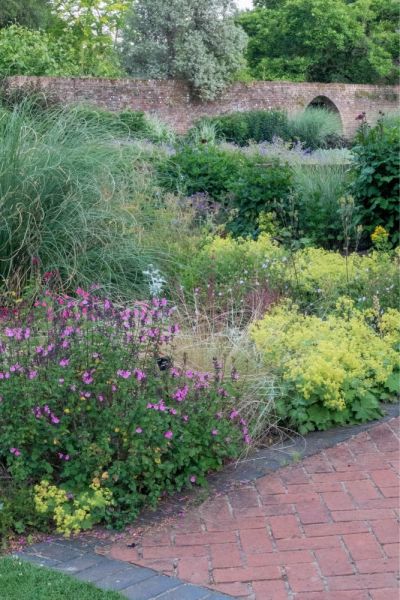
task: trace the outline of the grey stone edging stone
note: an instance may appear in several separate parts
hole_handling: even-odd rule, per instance
[[[154,570],[111,559],[83,549],[79,542],[74,547],[74,541],[57,539],[57,541],[43,542],[32,545],[23,551],[13,554],[13,557],[29,562],[36,565],[53,569],[74,577],[82,581],[91,583],[102,589],[117,592],[129,600],[228,600],[233,597],[209,589],[184,582],[177,578],[159,574]]]

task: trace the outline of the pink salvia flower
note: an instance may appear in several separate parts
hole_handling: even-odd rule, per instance
[[[173,432],[170,430],[168,431],[164,434],[164,437],[167,439],[172,439],[173,435]]]

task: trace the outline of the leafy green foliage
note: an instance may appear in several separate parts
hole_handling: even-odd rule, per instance
[[[55,39],[45,32],[33,30],[17,25],[12,25],[0,30],[0,76],[19,75],[73,75],[76,71],[73,56],[68,46],[63,45],[62,41]]]
[[[158,170],[161,184],[169,191],[177,191],[189,196],[199,192],[207,192],[212,199],[222,202],[227,200],[230,188],[230,183],[233,173],[242,167],[246,159],[238,153],[228,153],[214,145],[203,144],[198,146],[185,145],[173,156],[166,161],[161,163]]]
[[[261,212],[270,212],[278,203],[282,204],[289,193],[291,181],[291,170],[277,160],[263,160],[259,157],[247,156],[238,151],[225,151],[213,145],[204,144],[199,146],[184,145],[181,150],[159,166],[160,180],[166,189],[183,193],[189,196],[199,192],[206,192],[212,199],[222,203],[233,212],[227,227],[235,235],[251,235],[256,237],[259,232],[257,221]]]
[[[193,138],[193,132],[207,125],[215,127],[215,131],[218,139],[244,146],[251,142],[270,142],[277,138],[295,143],[300,142],[306,149],[326,148],[336,136],[339,145],[341,128],[340,118],[334,112],[319,108],[311,108],[288,118],[287,114],[277,110],[259,110],[239,112],[213,117],[205,117],[198,121],[189,133],[189,137]]]
[[[270,141],[275,137],[284,139],[288,139],[288,124],[286,114],[280,111],[273,111],[255,110],[253,111],[236,112],[230,114],[204,118],[200,121],[197,127],[204,123],[208,123],[214,125],[219,139],[224,139],[229,142],[233,142],[244,147],[250,139],[255,142]]]
[[[343,0],[283,0],[279,2],[257,2],[257,9],[240,14],[237,20],[244,28],[249,37],[247,57],[251,72],[257,79],[274,80],[370,83],[396,83],[398,76],[397,58],[398,54],[397,41],[398,6],[396,0],[357,0],[350,2]]]
[[[355,180],[353,186],[353,195],[360,200],[362,207],[361,219],[368,233],[372,233],[376,226],[382,226],[389,232],[393,243],[397,243],[399,239],[399,203],[400,181],[399,161],[400,151],[400,117],[382,118],[374,128],[364,124],[360,129],[353,148]]]
[[[233,199],[233,204],[237,212],[234,218],[228,225],[229,230],[236,236],[250,235],[256,238],[260,232],[259,225],[259,218],[262,213],[276,212],[278,206],[288,208],[288,200],[291,189],[291,179],[292,173],[290,168],[276,160],[266,162],[264,161],[247,160],[243,167],[230,182],[230,189]]]
[[[139,0],[132,5],[123,32],[123,43],[121,48],[122,60],[127,72],[137,77],[148,78],[175,78],[187,81],[195,94],[204,100],[210,100],[219,95],[233,78],[234,74],[243,66],[243,51],[246,44],[246,36],[241,28],[236,26],[233,20],[234,3],[230,0],[146,0]]]
[[[0,28],[15,24],[18,24],[31,29],[37,29],[46,27],[50,19],[51,9],[49,0],[0,0]]]

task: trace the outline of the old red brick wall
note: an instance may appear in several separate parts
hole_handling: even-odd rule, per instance
[[[10,88],[32,88],[55,96],[63,103],[83,102],[92,104],[115,111],[127,108],[144,111],[155,114],[173,126],[178,131],[183,132],[198,118],[205,115],[213,115],[237,111],[278,108],[285,110],[290,114],[303,109],[318,96],[324,96],[334,103],[341,117],[344,135],[350,136],[354,133],[357,126],[356,116],[365,110],[369,122],[373,123],[378,117],[379,111],[390,112],[399,108],[399,86],[383,86],[335,83],[331,84],[308,83],[272,82],[257,81],[248,84],[234,83],[218,101],[202,103],[192,100],[187,87],[183,82],[176,81],[117,79],[33,77],[18,76],[7,78],[4,84]]]

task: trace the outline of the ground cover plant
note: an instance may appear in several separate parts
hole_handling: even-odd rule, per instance
[[[279,414],[302,433],[316,429],[326,429],[334,425],[361,422],[381,416],[380,400],[388,400],[399,388],[398,350],[400,341],[399,332],[400,313],[393,308],[381,315],[379,308],[362,311],[355,309],[354,304],[350,299],[343,297],[338,300],[335,311],[325,318],[301,314],[296,306],[285,304],[276,307],[259,322],[254,324],[252,334],[258,348],[264,352],[266,362],[279,370],[285,390],[276,407]]]
[[[151,304],[143,302],[121,307],[79,288],[76,299],[47,290],[32,308],[21,308],[3,316],[1,327],[1,445],[0,458],[4,470],[3,481],[11,490],[0,511],[0,522],[25,530],[24,517],[16,519],[13,496],[21,493],[43,527],[53,523],[58,531],[67,535],[103,521],[118,526],[134,518],[144,504],[154,506],[161,497],[184,486],[204,483],[207,473],[220,467],[239,453],[242,443],[250,441],[247,428],[237,409],[236,370],[224,375],[222,359],[215,357],[209,371],[201,372],[186,368],[185,361],[173,362],[170,347],[180,326],[174,322],[174,312],[165,299],[153,299]],[[33,516],[27,514],[28,524]]]
[[[12,558],[1,558],[0,563],[0,582],[3,598],[10,600],[70,600],[75,597],[84,600],[121,600],[122,596],[118,592],[103,591],[90,584],[81,582],[61,573]]]

